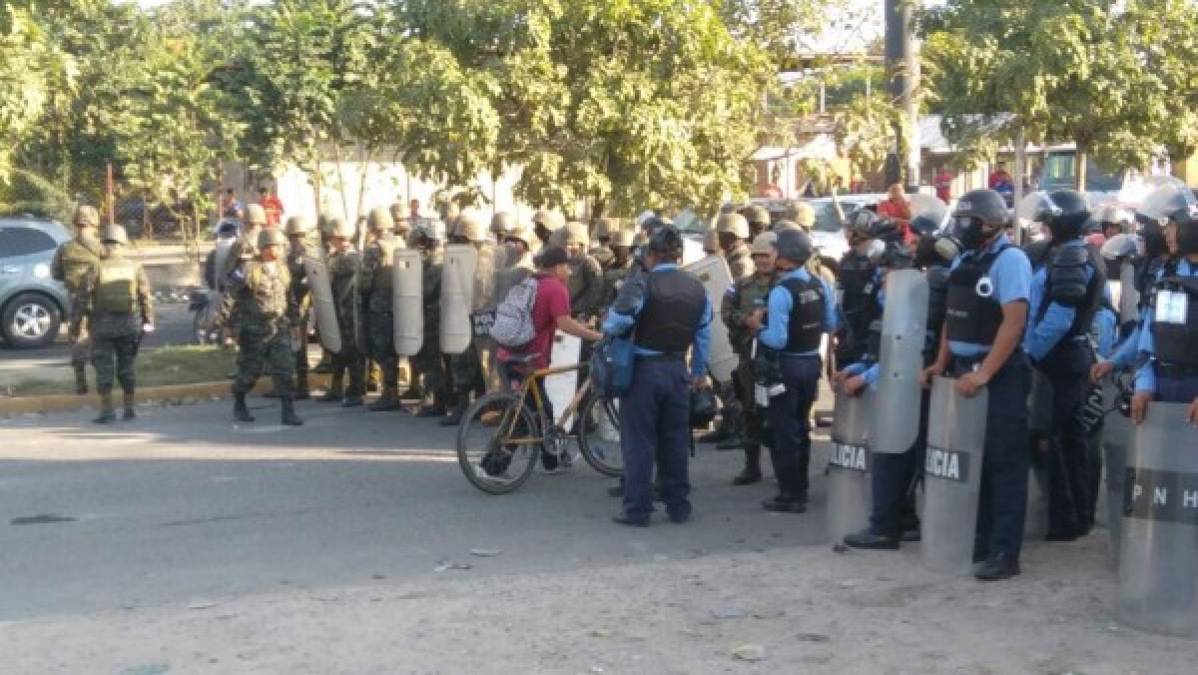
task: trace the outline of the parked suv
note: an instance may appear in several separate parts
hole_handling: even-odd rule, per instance
[[[51,266],[57,247],[70,239],[71,235],[63,225],[54,221],[25,216],[0,216],[0,334],[9,346],[21,348],[40,347],[53,342],[69,309],[69,305],[64,285],[51,277]]]

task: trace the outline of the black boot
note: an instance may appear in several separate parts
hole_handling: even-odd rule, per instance
[[[234,416],[235,420],[243,422],[253,422],[255,418],[250,413],[246,404],[246,396],[245,392],[235,393]]]
[[[383,395],[368,407],[370,411],[392,411],[397,410],[401,407],[399,398],[396,392],[396,388],[388,386],[384,388]]]
[[[86,375],[86,365],[82,363],[73,364],[76,384],[76,395],[84,395],[88,393],[88,387]]]
[[[92,421],[95,423],[100,424],[105,424],[113,422],[116,418],[111,393],[100,394],[100,415]]]
[[[134,407],[135,405],[135,395],[133,391],[125,391],[123,398],[123,420],[128,421],[135,419],[136,416]]]
[[[290,426],[301,426],[305,423],[295,413],[293,403],[293,399],[284,395],[281,399],[282,416],[281,418],[282,424]]]
[[[738,486],[743,486],[757,483],[762,480],[762,475],[760,467],[760,446],[750,445],[745,447],[745,453],[746,457],[744,469],[732,481],[733,485]]]

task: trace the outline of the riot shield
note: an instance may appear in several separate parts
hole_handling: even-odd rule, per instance
[[[1134,430],[1125,469],[1119,568],[1118,613],[1121,621],[1139,629],[1157,633],[1193,638],[1198,637],[1198,430],[1186,420],[1188,404],[1151,402],[1143,421]]]
[[[708,364],[713,379],[719,382],[729,382],[738,360],[730,342],[727,328],[719,318],[722,303],[727,291],[733,283],[729,269],[724,259],[720,256],[710,255],[683,268],[703,284],[712,306],[713,316],[711,324],[711,337]]]
[[[965,398],[956,392],[954,378],[937,377],[932,390],[928,439],[924,471],[924,501],[921,522],[922,535],[921,562],[930,570],[957,575],[968,574],[971,570],[975,536],[988,407],[988,390],[982,389],[974,398]]]
[[[876,403],[873,407],[872,428],[878,431],[870,438],[870,451],[893,454],[906,452],[912,447],[920,431],[922,397],[921,382],[922,355],[926,337],[929,289],[926,277],[918,270],[897,270],[887,273],[885,283],[885,304],[883,316]]]
[[[1107,507],[1107,524],[1109,532],[1108,562],[1112,568],[1118,568],[1122,524],[1123,494],[1126,475],[1127,454],[1132,435],[1133,429],[1130,419],[1117,409],[1105,415],[1102,432],[1102,444]],[[1112,408],[1120,393],[1119,389],[1114,383],[1108,382],[1103,386],[1104,400],[1108,408]]]
[[[337,320],[335,297],[332,290],[331,279],[325,262],[314,257],[306,256],[303,263],[312,298],[312,313],[315,317],[319,338],[323,347],[333,353],[340,353],[342,349],[341,336]]]
[[[477,261],[473,281],[473,289],[471,311],[472,334],[474,338],[489,339],[490,329],[494,322],[496,303],[495,293],[496,283],[495,274],[498,267],[496,263],[498,249],[492,244],[486,244],[478,249]],[[500,253],[499,261],[504,257]]]
[[[852,397],[836,391],[833,424],[831,434],[832,444],[828,467],[827,491],[828,496],[827,517],[828,534],[835,544],[841,542],[846,535],[860,530],[867,525],[872,501],[872,494],[869,474],[870,454],[870,424],[876,400],[875,394],[867,389],[860,396]]]
[[[1161,185],[1146,196],[1139,210],[1145,216],[1159,220],[1168,218],[1178,211],[1193,206],[1196,200],[1193,192],[1182,182],[1175,178],[1165,178],[1160,181]]]
[[[578,371],[569,371],[548,376],[544,380],[545,392],[553,408],[556,423],[557,419],[566,409],[578,391]],[[557,332],[554,338],[550,360],[551,366],[558,367],[577,364],[580,358],[582,343],[580,339],[576,337]]]
[[[424,333],[423,300],[423,268],[421,256],[418,250],[398,249],[394,252],[392,306],[394,341],[394,347],[397,355],[410,357],[415,356],[423,346]]]
[[[229,258],[233,244],[237,240],[230,238],[218,240],[213,251],[213,276],[214,290],[223,293],[226,283],[226,276],[224,272],[229,264]]]
[[[1041,191],[1036,191],[1025,195],[1015,207],[1014,212],[1017,224],[1021,227],[1026,227],[1040,221],[1048,210],[1052,208],[1052,204],[1045,192]]]
[[[1049,456],[1038,447],[1032,447],[1033,459],[1030,470],[1024,533],[1025,540],[1037,540],[1043,538],[1048,531],[1048,466]],[[1053,433],[1053,388],[1050,380],[1038,369],[1031,369],[1031,389],[1028,401],[1028,421],[1032,442],[1038,444],[1040,440],[1050,438]]]
[[[909,196],[910,207],[912,216],[912,227],[920,234],[934,234],[943,228],[947,221],[948,215],[947,205],[938,198],[933,195],[918,193]]]
[[[440,301],[441,312],[439,337],[441,350],[444,354],[461,354],[472,345],[471,309],[473,305],[474,279],[478,259],[477,250],[472,244],[446,245],[442,273],[442,291]]]
[[[1118,308],[1120,324],[1139,321],[1139,311],[1140,295],[1135,282],[1135,269],[1130,260],[1124,260],[1121,265],[1120,272],[1120,291]]]

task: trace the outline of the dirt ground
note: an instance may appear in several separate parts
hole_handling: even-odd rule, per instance
[[[915,546],[899,552],[836,552],[825,546],[694,557],[595,570],[533,575],[487,575],[487,558],[471,558],[472,570],[447,569],[421,581],[397,583],[381,578],[371,585],[337,588],[293,588],[277,593],[236,598],[195,598],[188,604],[0,624],[0,651],[4,672],[183,673],[1049,673],[1194,673],[1198,643],[1140,633],[1117,624],[1111,609],[1114,576],[1105,566],[1105,533],[1074,544],[1028,546],[1022,575],[1011,581],[985,585],[970,579],[939,576],[921,569]]]

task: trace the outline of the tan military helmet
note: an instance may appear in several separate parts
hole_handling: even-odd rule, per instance
[[[532,251],[537,243],[535,235],[530,228],[523,226],[517,226],[504,234],[505,240],[510,239],[515,239],[524,243],[527,250]]]
[[[579,246],[585,249],[589,247],[590,243],[590,236],[587,228],[583,223],[577,222],[568,222],[561,231],[562,245],[567,246]]]
[[[533,217],[533,223],[541,225],[553,233],[559,230],[565,225],[565,218],[557,212],[545,209],[541,209],[536,212]]]
[[[620,218],[614,218],[607,217],[598,219],[593,235],[596,240],[601,239],[605,237],[612,238],[622,229],[622,224]]]
[[[285,226],[285,234],[288,236],[306,236],[311,229],[310,224],[304,216],[298,215],[288,217]]]
[[[268,246],[275,245],[283,246],[287,244],[285,235],[281,232],[274,228],[262,230],[258,235],[257,246],[260,251]]]
[[[616,230],[611,233],[610,247],[630,247],[634,246],[635,236],[630,230]]]
[[[796,222],[786,219],[787,220],[782,220],[775,224],[772,229],[773,232],[780,232],[788,230],[794,230],[803,231],[803,228]]]
[[[748,222],[745,217],[737,213],[724,213],[718,217],[715,231],[719,233],[730,233],[739,239],[748,239],[750,235]]]
[[[482,213],[476,208],[468,208],[461,211],[454,228],[454,234],[471,242],[483,242],[487,240],[487,230]]]
[[[515,230],[518,225],[515,215],[509,212],[503,211],[494,214],[491,221],[490,230],[493,234],[501,234],[505,235]]]
[[[374,207],[368,214],[367,221],[368,227],[371,231],[380,232],[392,231],[394,228],[394,223],[388,210],[383,207]]]
[[[126,230],[122,226],[113,224],[104,228],[101,237],[102,244],[113,244],[128,245],[128,240]]]
[[[815,212],[811,204],[805,201],[796,201],[788,203],[785,213],[786,220],[792,221],[800,226],[803,230],[808,231],[814,227],[815,221]]]
[[[246,207],[246,222],[252,225],[265,225],[267,221],[266,213],[263,207],[259,204],[251,204]]]
[[[354,236],[354,228],[343,218],[335,217],[330,220],[330,236],[346,239],[352,239]]]
[[[98,211],[94,206],[86,205],[79,205],[76,209],[72,220],[72,224],[78,227],[98,227],[99,223],[99,215]]]
[[[775,253],[774,245],[777,239],[777,234],[773,231],[766,231],[754,238],[751,247],[751,252],[754,256],[763,254],[768,255]]]
[[[744,209],[743,214],[749,224],[755,224],[769,227],[771,220],[769,212],[763,207],[759,205],[753,204]]]

